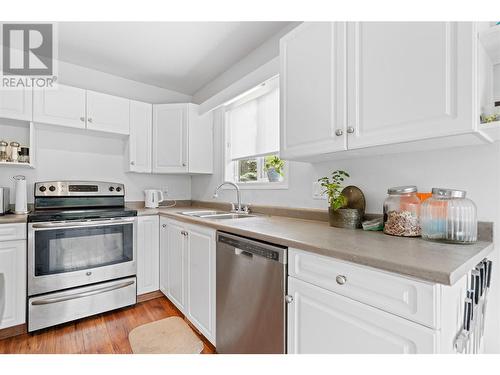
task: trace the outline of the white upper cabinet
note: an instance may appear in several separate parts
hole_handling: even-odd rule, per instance
[[[484,141],[479,135],[474,105],[476,38],[474,22],[404,22],[326,23],[304,22],[280,40],[281,121],[281,156],[286,159],[307,160],[320,160],[333,155],[361,155],[360,151],[345,153],[336,151],[365,149],[363,155],[372,152],[369,148],[375,146],[403,144],[412,141],[422,141],[421,149],[436,147],[437,143],[426,140],[458,135],[463,136],[448,144],[478,144]],[[401,146],[394,149],[399,152],[412,147]]]
[[[188,104],[162,104],[153,106],[153,173],[179,173],[188,172],[188,110]]]
[[[51,89],[46,89],[34,90],[33,113],[33,122],[44,123],[70,127],[81,128],[86,128],[86,90],[78,88],[58,84],[57,88]]]
[[[193,104],[189,104],[189,117],[188,136],[189,140],[188,149],[188,167],[189,173],[204,174],[208,174],[213,173],[213,160],[214,156],[213,145],[213,116],[212,112],[202,115],[198,115],[198,106]]]
[[[345,23],[330,23],[326,22],[306,23],[300,25],[280,40],[280,83],[281,99],[280,103],[281,143],[280,154],[282,158],[294,158],[316,153],[329,153],[346,149],[346,139],[342,136],[346,124],[345,101]]]
[[[95,130],[113,133],[128,135],[130,131],[129,128],[129,100],[127,99],[105,94],[87,90],[87,128],[91,130]]]
[[[472,23],[432,22],[367,22],[365,23],[350,23],[348,31],[348,105],[348,124],[354,131],[348,138],[348,148],[358,148],[473,132],[477,121],[473,121],[473,64],[474,56]]]
[[[129,153],[128,170],[132,172],[147,173],[151,173],[152,169],[152,104],[135,101],[130,101],[130,126],[129,149]]]
[[[0,118],[5,118],[28,121],[32,121],[32,89],[2,89],[0,92]]]

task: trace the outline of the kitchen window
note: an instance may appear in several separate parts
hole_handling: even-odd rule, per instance
[[[261,188],[276,189],[287,188],[288,180],[288,170],[287,163],[279,160],[279,78],[275,77],[227,103],[224,108],[225,138],[225,180],[235,182],[242,188],[255,189]]]

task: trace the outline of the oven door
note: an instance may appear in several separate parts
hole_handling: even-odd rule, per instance
[[[30,223],[28,229],[28,295],[31,296],[134,275],[136,274],[136,238],[137,224],[136,217],[126,217],[100,220],[53,222]]]

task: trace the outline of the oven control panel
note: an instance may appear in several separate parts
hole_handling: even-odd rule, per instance
[[[120,183],[106,182],[78,181],[47,181],[45,182],[39,182],[35,183],[34,192],[35,197],[48,197],[52,196],[56,197],[73,196],[124,196],[125,192],[124,185]]]

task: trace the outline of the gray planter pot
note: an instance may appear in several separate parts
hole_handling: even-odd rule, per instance
[[[274,169],[276,168],[269,168],[267,171],[268,178],[270,182],[279,182],[280,180],[281,175]]]
[[[330,226],[335,227],[341,228],[354,229],[361,228],[362,218],[363,214],[360,210],[356,209],[344,208],[333,210],[330,206],[329,211],[329,222]]]

